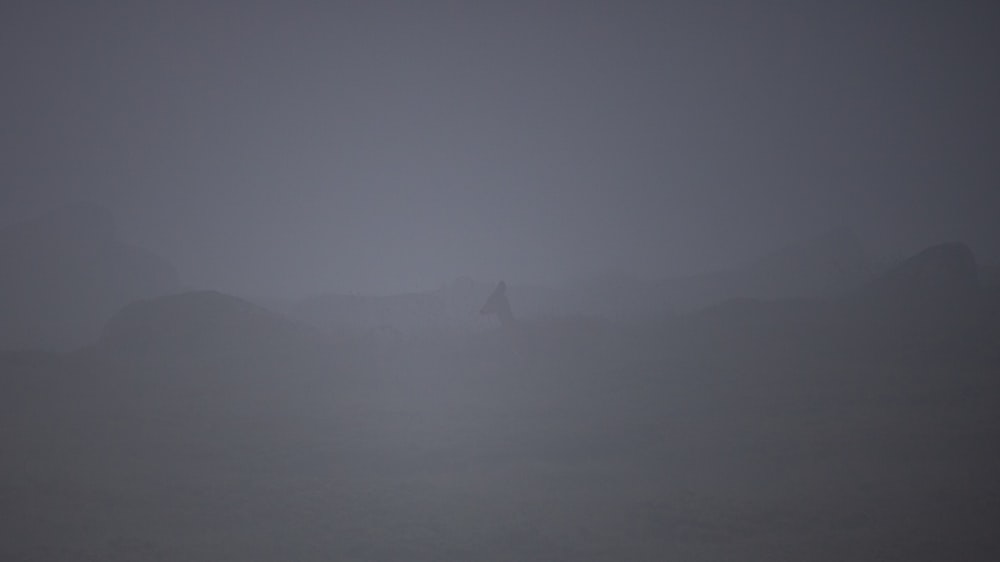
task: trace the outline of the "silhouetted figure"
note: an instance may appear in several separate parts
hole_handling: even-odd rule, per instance
[[[533,348],[533,339],[529,334],[528,327],[513,317],[510,304],[506,294],[506,284],[501,280],[480,311],[480,315],[496,315],[500,321],[502,330],[512,352],[523,359]]]
[[[486,315],[495,314],[505,328],[513,328],[515,323],[512,314],[510,305],[506,295],[506,286],[504,281],[500,281],[480,311],[480,315]]]

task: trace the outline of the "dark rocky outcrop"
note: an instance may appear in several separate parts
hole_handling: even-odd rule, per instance
[[[132,300],[171,293],[179,289],[177,275],[170,264],[150,252],[123,242],[118,236],[114,221],[109,212],[97,206],[81,204],[63,207],[29,221],[14,225],[0,232],[0,349],[29,349],[66,350],[80,347],[96,340],[101,328],[115,311]]]
[[[925,249],[860,288],[832,298],[760,299],[730,299],[691,315],[688,328],[718,345],[743,349],[749,354],[787,354],[789,349],[795,349],[804,356],[830,357],[845,361],[883,357],[913,356],[916,361],[954,360],[961,358],[976,361],[997,355],[992,350],[1000,347],[1000,300],[979,282],[975,257],[966,245],[959,243],[947,243]]]
[[[838,229],[823,234],[802,244],[786,247],[744,265],[720,271],[668,280],[661,283],[659,290],[662,298],[668,302],[670,307],[679,310],[693,310],[737,298],[751,298],[766,299],[828,297],[847,293],[872,280],[872,267],[858,239],[848,230]]]
[[[865,291],[878,294],[881,298],[904,299],[938,299],[966,295],[980,290],[978,266],[971,250],[964,243],[952,242],[929,247],[889,270],[886,274],[869,285]]]
[[[289,367],[324,349],[327,343],[316,330],[242,299],[214,291],[196,291],[138,301],[125,306],[108,322],[97,346],[100,353],[108,356],[149,363],[172,362],[207,365],[226,364],[251,364],[264,358],[285,361]]]

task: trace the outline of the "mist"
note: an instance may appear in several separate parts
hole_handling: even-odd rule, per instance
[[[459,276],[550,284],[612,268],[648,279],[719,269],[846,224],[880,255],[900,258],[941,240],[963,240],[987,261],[997,261],[997,144],[995,12],[988,3],[959,3],[945,10],[890,3],[882,5],[799,3],[760,7],[674,2],[660,6],[562,3],[469,7],[451,3],[393,4],[340,2],[287,7],[179,4],[168,9],[116,6],[8,6],[3,17],[6,67],[3,220],[12,224],[68,201],[88,200],[113,210],[129,240],[169,258],[190,285],[249,294],[299,296],[331,290],[381,294],[432,289]]]
[[[915,3],[496,2],[343,2],[142,5],[8,2],[0,9],[3,126],[0,143],[0,521],[7,530],[0,558],[14,560],[825,560],[997,559],[1000,341],[1000,11],[989,2]]]

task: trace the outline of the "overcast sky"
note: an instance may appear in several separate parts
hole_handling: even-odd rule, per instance
[[[189,285],[247,293],[292,295],[328,290],[382,292],[432,288],[459,275],[550,283],[599,269],[618,268],[647,278],[704,270],[739,261],[836,225],[851,225],[876,254],[903,254],[940,240],[965,239],[985,261],[1000,261],[1000,12],[992,2],[703,2],[455,2],[4,2],[0,8],[0,64],[3,68],[0,187],[0,221],[5,224],[75,199],[98,202],[115,212],[126,237],[171,259]]]

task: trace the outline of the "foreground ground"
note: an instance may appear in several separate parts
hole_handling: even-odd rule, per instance
[[[20,354],[5,357],[0,469],[0,558],[7,560],[407,560],[995,560],[1000,552],[995,526],[1000,519],[1000,404],[994,363],[891,352],[856,358],[789,350],[750,351],[714,336],[691,340],[654,332],[634,337],[623,327],[518,354],[490,339],[395,347],[331,362],[196,363],[154,364],[109,358],[91,350],[63,356]]]

